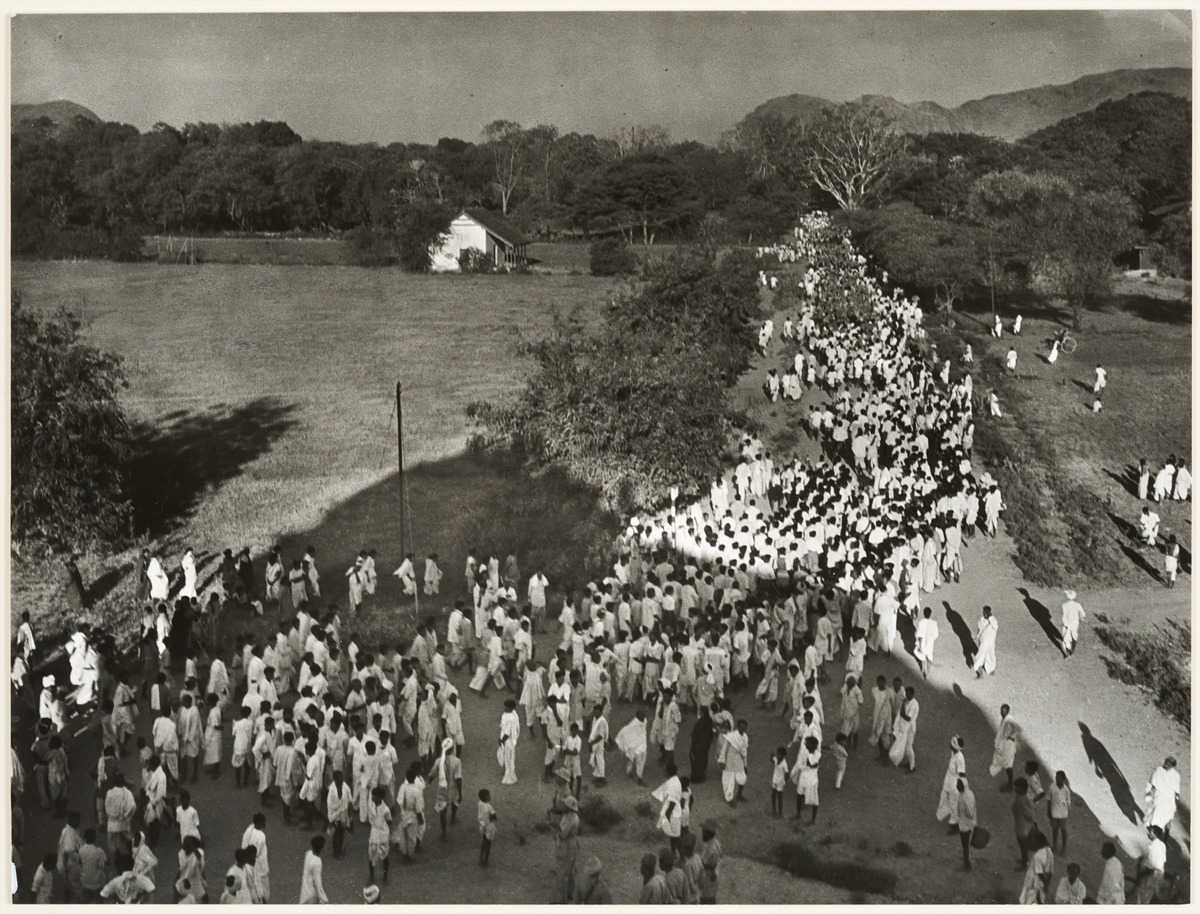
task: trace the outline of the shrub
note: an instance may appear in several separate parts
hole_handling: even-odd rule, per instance
[[[588,795],[580,802],[578,811],[581,822],[595,832],[602,833],[607,832],[624,820],[623,814],[610,804],[604,796],[594,793]]]
[[[131,452],[131,431],[118,394],[128,386],[120,357],[91,346],[82,339],[80,318],[62,308],[49,318],[23,307],[20,294],[13,290],[11,316],[11,391],[12,503],[10,521],[14,540],[77,545],[118,538],[126,533],[131,510],[122,469]]]
[[[898,879],[896,874],[852,861],[831,859],[817,854],[796,842],[786,842],[775,846],[774,859],[777,866],[795,876],[816,880],[841,888],[881,895],[890,895],[894,892]]]
[[[476,248],[468,247],[461,251],[458,259],[460,272],[475,274],[490,274],[496,271],[495,261],[484,252]]]
[[[632,274],[637,268],[636,258],[624,240],[618,237],[609,237],[594,242],[590,248],[590,270],[592,275],[603,276],[625,275]]]
[[[1106,660],[1109,674],[1120,681],[1147,690],[1153,697],[1154,705],[1190,732],[1191,714],[1190,662],[1191,644],[1190,620],[1182,624],[1168,619],[1166,628],[1157,626],[1148,631],[1131,631],[1108,624],[1097,624],[1094,630],[1098,639],[1118,656]]]
[[[398,260],[393,241],[389,232],[378,226],[362,225],[349,231],[346,237],[350,244],[350,258],[355,265],[376,267],[394,265]]]

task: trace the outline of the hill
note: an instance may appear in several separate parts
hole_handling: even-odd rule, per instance
[[[905,132],[922,134],[932,132],[968,132],[1016,140],[1072,116],[1094,109],[1103,102],[1123,98],[1139,92],[1155,91],[1190,99],[1192,74],[1189,68],[1149,68],[1118,70],[1086,76],[1067,84],[1044,86],[1014,92],[992,95],[951,108],[928,101],[906,104],[886,96],[866,95],[857,101],[888,113]],[[812,119],[836,103],[819,97],[797,94],[770,99],[749,113],[748,118],[776,115],[785,118]]]
[[[13,104],[11,108],[12,126],[16,126],[47,116],[60,128],[70,124],[78,115],[93,121],[101,120],[93,111],[79,104],[66,100],[57,100],[36,104]]]

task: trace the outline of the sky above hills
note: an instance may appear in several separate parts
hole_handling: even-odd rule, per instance
[[[1124,9],[1115,11],[493,13],[200,15],[17,15],[12,23],[11,100],[20,104],[69,98],[101,116],[147,129],[157,122],[285,120],[305,138],[365,142],[432,142],[444,135],[476,140],[484,124],[497,119],[556,124],[561,130],[611,135],[624,125],[661,122],[676,139],[716,140],[720,133],[769,97],[799,92],[841,101],[867,94],[889,95],[907,103],[929,99],[950,107],[981,96],[1074,80],[1080,76],[1114,69],[1192,65],[1190,12]]]

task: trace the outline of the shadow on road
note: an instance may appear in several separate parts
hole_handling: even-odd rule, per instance
[[[946,610],[947,618],[955,635],[958,637],[965,661],[970,664],[974,656],[976,647],[970,627],[961,614],[952,608],[948,601],[943,601],[943,606]]]
[[[1085,752],[1097,776],[1107,782],[1114,799],[1122,813],[1133,823],[1137,824],[1141,819],[1141,811],[1132,793],[1127,780],[1118,765],[1104,745],[1092,733],[1088,726],[1080,721],[1078,725],[1080,729]]]
[[[1052,620],[1050,610],[1043,604],[1034,598],[1026,588],[1018,588],[1018,592],[1022,595],[1025,605],[1031,616],[1039,625],[1053,644],[1061,649],[1062,639],[1062,634]]]

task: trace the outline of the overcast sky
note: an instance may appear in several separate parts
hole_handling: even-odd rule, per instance
[[[984,95],[1056,83],[1111,69],[1191,65],[1191,17],[1187,11],[961,12],[503,13],[236,15],[20,15],[12,21],[12,99],[15,103],[70,99],[102,116],[146,129],[158,122],[285,120],[304,137],[355,142],[431,142],[444,135],[476,140],[484,124],[499,118],[606,135],[627,124],[662,122],[675,138],[711,141],[765,99],[800,92],[840,101],[880,93],[908,102],[931,99],[949,107]]]

